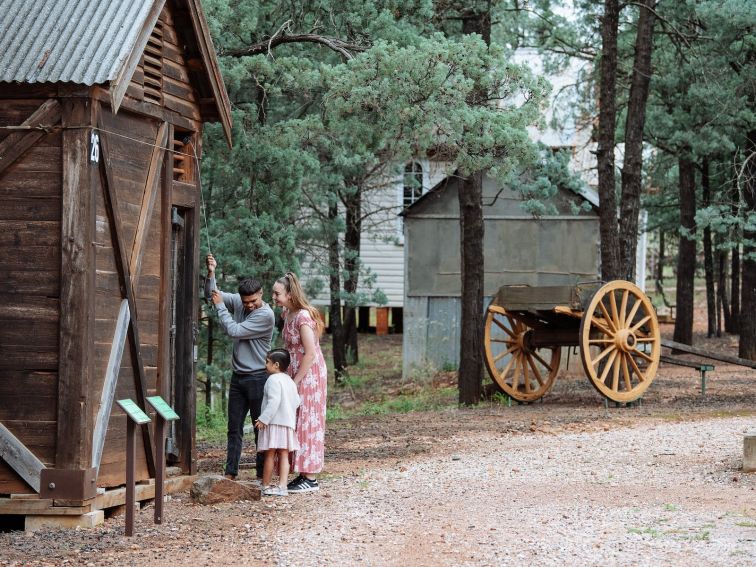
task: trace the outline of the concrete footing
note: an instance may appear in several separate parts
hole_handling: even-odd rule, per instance
[[[743,448],[743,472],[756,472],[756,431],[752,431],[745,434]]]
[[[104,523],[104,510],[98,510],[80,515],[27,515],[25,519],[25,531],[31,532],[46,528],[91,528],[100,525]]]

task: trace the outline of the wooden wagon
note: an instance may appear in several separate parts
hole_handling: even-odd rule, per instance
[[[655,311],[646,295],[636,285],[619,279],[605,284],[599,282],[552,287],[505,286],[500,288],[487,311],[484,340],[486,365],[493,380],[510,398],[525,402],[537,400],[546,394],[555,382],[560,366],[562,347],[578,347],[587,377],[601,395],[616,402],[631,402],[642,396],[655,378],[661,354],[661,335]]]

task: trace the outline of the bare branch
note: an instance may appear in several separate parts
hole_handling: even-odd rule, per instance
[[[349,60],[353,58],[355,53],[366,51],[371,45],[354,43],[337,38],[325,36],[315,33],[295,34],[291,33],[291,26],[292,20],[286,20],[269,39],[246,47],[220,52],[221,55],[236,57],[250,56],[264,53],[270,56],[272,49],[282,44],[295,43],[315,43],[326,46],[342,55],[345,59]]]

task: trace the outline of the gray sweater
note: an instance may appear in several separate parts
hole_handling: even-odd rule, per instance
[[[272,334],[274,326],[274,314],[269,305],[265,303],[259,308],[248,312],[244,310],[239,293],[230,293],[222,292],[223,303],[215,305],[219,319],[219,323],[226,334],[233,339],[232,367],[234,372],[241,374],[247,374],[265,369],[265,362],[267,353],[270,349]],[[215,278],[207,278],[205,282],[205,297],[211,301],[211,291],[216,288]]]

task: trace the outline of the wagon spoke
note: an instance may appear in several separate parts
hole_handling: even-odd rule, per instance
[[[500,359],[516,350],[517,346],[513,346],[506,351],[501,353],[498,355],[493,359],[494,363],[498,362]]]
[[[495,318],[493,318],[492,321],[510,336],[513,338],[516,338],[516,335],[514,333],[498,320]]]
[[[592,362],[592,363],[595,367],[599,362],[613,351],[616,349],[616,345],[612,344],[601,352]]]
[[[642,358],[649,362],[653,362],[653,358],[642,351],[635,349],[634,348],[632,352],[638,355]]]
[[[630,324],[632,324],[632,322],[637,312],[640,307],[642,302],[638,299],[636,297],[636,300],[631,310],[626,319],[626,326]]]
[[[613,367],[613,364],[617,356],[618,352],[615,350],[610,357],[600,377],[599,381],[605,384],[605,381],[611,368]]]
[[[530,365],[533,372],[534,376],[542,388],[544,384],[542,377],[533,360],[531,356],[527,358],[529,365]]]
[[[623,352],[622,361],[622,368],[626,389],[628,391],[632,390],[632,386],[631,381],[629,369],[628,370],[627,358],[633,358]]]
[[[610,338],[606,339],[591,339],[589,340],[589,344],[599,344],[614,343],[616,339]]]
[[[511,339],[499,339],[491,338],[490,341],[493,342],[509,344],[514,344],[517,342]]]
[[[612,337],[615,335],[615,331],[611,330],[604,326],[600,320],[594,316],[591,316],[591,325],[608,336]]]
[[[532,356],[535,358],[549,370],[550,373],[553,370],[550,364],[549,364],[535,352],[532,352]]]
[[[526,393],[531,393],[531,388],[530,379],[528,373],[528,365],[525,363],[528,355],[523,354],[522,368],[523,372],[523,381],[525,388]]]
[[[613,370],[612,383],[612,390],[616,392],[618,391],[619,385],[620,364],[620,360],[623,356],[621,352],[617,352],[618,356],[616,356],[612,365]]]
[[[513,390],[517,391],[517,387],[519,383],[519,378],[518,367],[520,362],[519,359],[520,355],[521,354],[517,353],[514,358],[515,362],[514,363],[514,367],[512,375],[513,375],[512,380],[512,386]]]
[[[616,324],[613,322],[612,318],[601,300],[598,304],[603,314],[604,318],[607,322],[612,330],[612,333],[616,332],[617,328]],[[615,310],[616,312],[616,305]]]
[[[629,293],[629,290],[624,290],[621,303],[618,325],[622,327],[626,326],[626,319],[627,305]]]
[[[630,332],[634,332],[651,319],[651,315],[647,315],[647,316],[640,320],[637,324],[630,328]]]
[[[636,341],[638,342],[647,343],[654,342],[658,339],[655,337],[636,337]]]
[[[635,373],[638,378],[639,382],[642,382],[646,380],[645,376],[638,366],[635,360],[632,356],[628,356],[628,358],[633,369]]]
[[[511,366],[514,362],[516,358],[517,354],[516,351],[500,372],[501,379],[505,379],[508,372]]]
[[[614,323],[614,329],[618,329],[620,325],[619,320],[615,294],[613,290],[608,293],[609,296],[612,316],[612,319]]]

